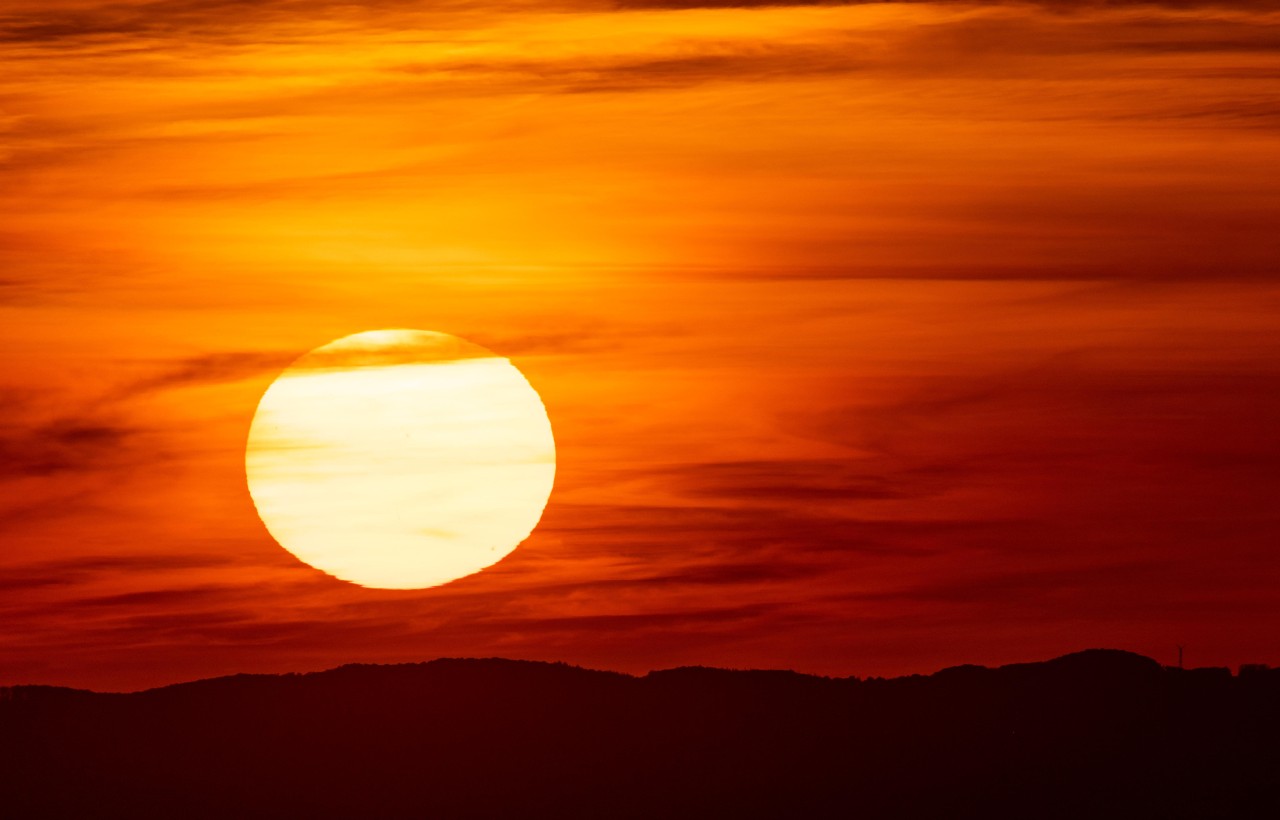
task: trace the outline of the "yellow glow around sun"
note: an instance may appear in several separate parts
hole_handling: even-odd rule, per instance
[[[348,336],[309,352],[284,371],[263,395],[251,426],[246,453],[246,470],[250,494],[267,529],[280,544],[304,562],[342,579],[368,587],[408,589],[435,586],[479,571],[508,555],[535,528],[551,492],[555,469],[554,441],[546,411],[536,392],[508,360],[448,334],[409,330],[379,330]]]

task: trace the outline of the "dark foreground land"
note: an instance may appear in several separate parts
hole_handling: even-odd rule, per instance
[[[0,689],[0,817],[344,817],[703,818],[707,817],[994,818],[1280,818],[1280,670],[1254,669],[1237,677],[1224,670],[1171,670],[1129,652],[1093,650],[1041,663],[989,669],[971,666],[894,680],[825,679],[790,673],[680,668],[638,678],[559,665],[499,660],[446,660],[403,666],[350,666],[309,675],[227,677],[132,694],[103,694],[45,687]]]

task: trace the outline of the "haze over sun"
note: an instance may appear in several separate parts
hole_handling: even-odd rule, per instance
[[[256,411],[246,450],[246,475],[257,512],[279,544],[307,563],[344,580],[382,589],[418,589],[437,586],[474,573],[504,558],[533,531],[550,494],[555,472],[554,441],[543,404],[520,373],[505,359],[447,334],[386,328],[352,335],[317,348],[293,363],[266,391]]]
[[[8,0],[0,14],[0,682],[131,688],[237,671],[286,671],[452,655],[526,657],[633,671],[690,663],[870,675],[1042,658],[1090,646],[1121,646],[1168,661],[1180,643],[1195,664],[1277,663],[1280,419],[1280,130],[1280,10],[1273,2],[764,4],[690,0],[471,3]],[[556,489],[539,527],[511,556],[477,574],[425,591],[363,589],[320,573],[278,548],[255,514],[243,460],[257,401],[292,360],[330,341],[373,328],[422,328],[458,335],[512,361],[537,392],[555,429]]]

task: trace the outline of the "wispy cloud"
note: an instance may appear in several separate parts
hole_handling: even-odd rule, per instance
[[[820,45],[780,45],[761,42],[747,42],[732,46],[710,43],[707,53],[681,54],[660,57],[632,56],[591,57],[568,60],[545,59],[541,60],[419,63],[399,66],[397,70],[413,75],[452,78],[471,76],[495,85],[507,92],[525,89],[566,93],[638,92],[690,87],[718,81],[745,82],[794,81],[812,77],[849,73],[866,67],[869,61],[855,49],[841,48],[839,43]]]
[[[1223,9],[1268,10],[1280,7],[1275,0],[613,0],[614,6],[620,9],[754,9],[776,7],[890,5],[926,5],[974,7],[1035,6],[1076,13],[1120,8]]]
[[[106,1],[96,3],[54,6],[44,9],[13,12],[0,17],[0,42],[73,47],[111,46],[114,40],[136,43],[157,39],[162,41],[201,40],[224,43],[256,42],[255,32],[265,28],[303,32],[313,31],[315,19],[324,19],[338,26],[375,26],[388,15],[402,23],[404,14],[420,10],[422,6],[405,0],[382,0],[357,6],[337,0],[306,2],[302,0],[210,0],[143,0],[139,2]],[[432,4],[432,16],[477,9],[474,3],[457,1]]]
[[[137,433],[129,427],[71,419],[62,419],[28,429],[10,426],[0,436],[0,480],[26,476],[44,476],[90,468],[100,468],[103,464],[115,461]]]

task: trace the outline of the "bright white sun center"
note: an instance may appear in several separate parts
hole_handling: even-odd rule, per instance
[[[345,337],[305,354],[279,376],[262,397],[251,427],[245,457],[250,494],[267,529],[281,545],[309,565],[361,586],[404,589],[435,586],[476,572],[506,557],[535,528],[551,492],[555,469],[555,447],[545,408],[534,389],[508,360],[448,334],[409,330],[377,330]]]

